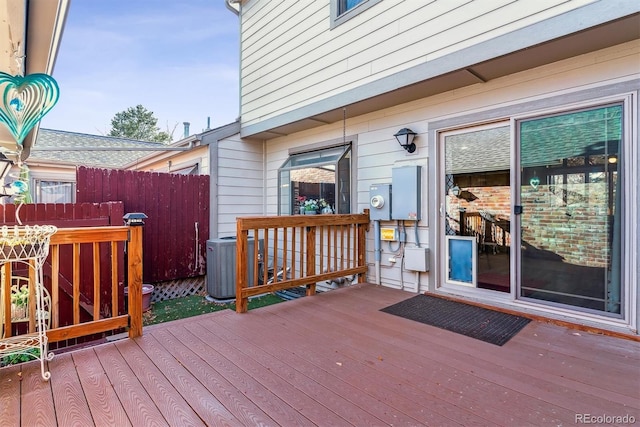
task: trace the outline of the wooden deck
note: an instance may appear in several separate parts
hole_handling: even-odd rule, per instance
[[[631,416],[640,421],[640,342],[580,332],[534,321],[502,347],[383,313],[378,310],[413,295],[368,283],[237,314],[229,310],[145,328],[143,336],[58,355],[49,364],[52,375],[50,382],[42,382],[37,362],[0,369],[0,425],[5,426],[57,425],[61,426],[240,425],[320,426],[447,425],[480,426],[575,425],[576,413],[594,416]]]

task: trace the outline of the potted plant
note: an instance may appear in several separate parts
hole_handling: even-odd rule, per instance
[[[319,209],[318,201],[314,199],[308,199],[303,202],[303,204],[304,210],[306,215],[312,214],[316,214]]]
[[[333,213],[333,211],[331,207],[327,201],[323,198],[319,199],[318,204],[320,211],[323,214],[329,214]]]
[[[29,295],[29,291],[28,286],[24,285],[19,288],[14,290],[11,295],[11,303],[12,319],[17,319],[22,320],[28,318],[27,312],[27,308]]]

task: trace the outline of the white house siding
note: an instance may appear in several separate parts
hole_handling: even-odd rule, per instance
[[[211,146],[213,157],[217,149],[217,170],[212,172],[212,192],[217,193],[217,200],[211,201],[217,205],[217,227],[218,237],[232,236],[236,234],[236,218],[242,216],[260,216],[265,215],[264,192],[264,169],[263,142],[249,142],[240,140],[239,135],[218,141],[217,147]]]
[[[208,146],[202,146],[183,152],[170,151],[157,155],[151,156],[147,159],[141,161],[137,164],[130,167],[131,170],[162,172],[172,172],[186,168],[198,164],[198,175],[209,175],[210,171],[208,150]]]
[[[243,6],[241,17],[242,44],[241,97],[241,116],[245,126],[285,113],[418,65],[589,4],[596,0],[408,0],[404,1],[388,0],[381,1],[345,23],[330,30],[330,0],[304,0],[292,2],[268,1],[248,1]]]
[[[640,41],[634,41],[502,78],[482,84],[478,84],[361,116],[348,118],[346,125],[346,135],[357,135],[357,157],[353,159],[357,172],[356,193],[353,197],[357,200],[355,211],[360,212],[369,206],[369,185],[376,183],[389,183],[391,179],[391,167],[409,164],[423,165],[422,219],[419,223],[419,241],[424,244],[429,242],[429,216],[437,216],[437,208],[434,204],[435,194],[430,194],[429,169],[436,167],[435,159],[430,159],[427,130],[430,122],[506,107],[532,101],[640,78]],[[267,213],[274,214],[277,209],[277,170],[287,157],[289,148],[319,143],[341,137],[343,132],[342,123],[335,123],[268,141],[266,151],[266,175]],[[392,265],[387,261],[391,254],[388,245],[383,242],[381,282],[386,286],[415,290],[419,280],[421,291],[426,291],[433,280],[433,273],[423,273],[419,276],[412,272],[400,272],[399,263]],[[417,132],[417,151],[410,155],[400,147],[392,135],[405,126]],[[375,281],[373,243],[369,232],[367,260],[370,266],[367,281]],[[412,246],[415,241],[413,228],[407,220],[407,245]],[[394,221],[382,225],[395,226]],[[505,116],[492,118],[499,119],[509,118]],[[637,122],[635,132],[637,139]]]

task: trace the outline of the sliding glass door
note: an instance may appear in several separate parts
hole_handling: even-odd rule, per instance
[[[622,314],[621,251],[621,182],[623,163],[621,153],[623,129],[623,105],[615,104],[560,114],[516,121],[517,143],[519,150],[519,205],[515,208],[522,213],[519,218],[519,298],[539,301],[551,305],[576,307],[580,310],[607,313],[618,317]]]

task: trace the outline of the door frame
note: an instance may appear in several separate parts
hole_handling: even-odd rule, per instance
[[[448,129],[444,128],[436,130],[437,157],[436,174],[436,204],[438,208],[436,231],[437,246],[443,250],[436,251],[436,270],[435,291],[444,291],[450,293],[457,293],[472,296],[482,295],[486,299],[506,300],[513,301],[515,297],[515,284],[512,270],[513,256],[509,254],[510,276],[510,287],[509,292],[501,292],[489,289],[477,288],[477,267],[473,273],[473,283],[469,284],[448,280],[448,264],[449,248],[445,231],[446,227],[446,184],[444,139],[450,135],[458,135],[471,132],[504,127],[509,127],[510,135],[509,148],[512,153],[514,143],[512,129],[512,120],[507,117],[480,123],[472,123],[468,125]],[[510,170],[510,196],[512,201],[513,183],[513,174]],[[476,247],[472,262],[476,267],[478,255]],[[513,156],[511,153],[509,161],[510,168],[513,169]],[[510,221],[512,228],[513,214],[510,214]],[[512,242],[515,240],[511,235]]]
[[[640,188],[628,184],[640,181],[640,171],[636,168],[627,167],[623,177],[625,236],[623,243],[622,277],[625,283],[624,314],[622,319],[612,318],[533,303],[516,299],[517,285],[512,287],[510,294],[492,292],[479,294],[476,289],[455,289],[444,285],[445,274],[440,255],[444,249],[442,236],[444,232],[442,218],[444,214],[443,184],[442,180],[444,175],[441,145],[441,133],[507,120],[513,123],[516,119],[527,118],[556,111],[561,112],[605,103],[624,102],[624,132],[623,155],[627,164],[640,164],[640,145],[639,134],[640,110],[638,106],[640,95],[640,79],[626,81],[616,82],[574,91],[567,91],[545,97],[478,111],[428,122],[429,168],[429,191],[432,195],[428,221],[431,231],[429,241],[433,256],[432,263],[435,267],[432,272],[428,287],[429,292],[448,294],[462,297],[478,298],[487,303],[528,313],[562,319],[572,318],[581,323],[623,331],[633,330],[635,334],[640,328],[638,309],[640,305],[640,291],[637,279],[640,274],[640,261],[632,256],[640,250]],[[512,239],[519,239],[518,230],[520,225],[517,218],[512,218]],[[517,273],[517,267],[513,256],[511,262],[511,274]],[[516,149],[514,134],[512,140],[512,149]],[[515,166],[515,155],[512,156],[512,170]],[[519,203],[519,199],[511,198],[514,204]],[[512,183],[512,193],[518,187]],[[511,128],[515,134],[515,128],[512,123]]]

